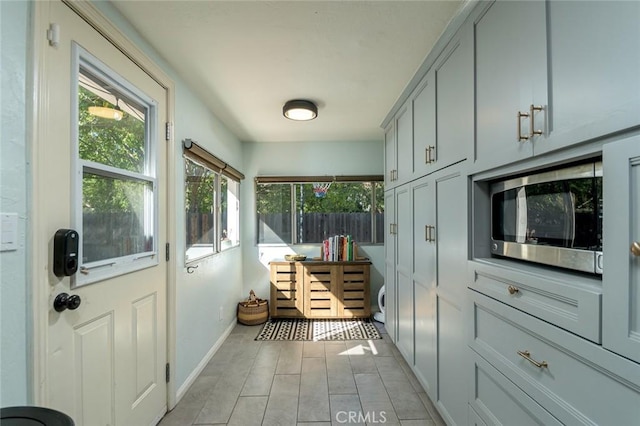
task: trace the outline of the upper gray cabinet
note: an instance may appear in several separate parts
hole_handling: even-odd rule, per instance
[[[476,170],[498,166],[604,136],[640,125],[640,6],[640,2],[612,1],[577,2],[555,1],[495,1],[475,20],[476,126]]]
[[[640,125],[640,1],[552,1],[547,3],[548,7],[547,33],[549,50],[547,54],[550,79],[548,86],[550,104],[546,139],[535,143],[534,150],[536,154],[550,151],[579,142],[592,139]]]
[[[473,146],[473,35],[469,28],[465,27],[454,36],[416,90],[412,98],[413,114],[413,156],[415,177],[418,178],[455,163],[467,159]]]
[[[385,130],[385,188],[388,189],[398,186],[411,180],[413,176],[413,150],[412,105],[408,101],[398,112],[392,121]]]
[[[395,186],[397,171],[397,152],[396,154],[397,147],[396,143],[395,122],[393,121],[385,128],[384,143],[385,174],[384,185],[385,183],[385,189],[389,189]]]
[[[411,103],[407,102],[404,108],[401,109],[395,119],[397,144],[397,163],[396,184],[402,184],[407,182],[412,179],[413,175],[413,159],[412,161],[413,152],[412,107]]]
[[[546,72],[546,7],[543,1],[502,1],[491,4],[485,12],[478,17],[474,25],[476,53],[475,71],[476,75],[476,161],[484,166],[504,164],[531,156],[533,152],[532,141],[541,136],[533,133],[542,127],[545,111],[530,111],[532,106],[547,107]]]

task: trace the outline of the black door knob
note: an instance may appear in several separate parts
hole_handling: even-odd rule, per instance
[[[66,293],[62,293],[55,297],[54,304],[54,308],[57,312],[61,312],[67,309],[71,310],[75,310],[80,306],[81,302],[81,298],[77,295],[69,295]]]

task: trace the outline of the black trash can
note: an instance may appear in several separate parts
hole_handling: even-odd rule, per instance
[[[29,406],[18,406],[14,407],[0,408],[0,425],[5,426],[75,426],[74,421],[67,415],[61,412],[49,408]]]

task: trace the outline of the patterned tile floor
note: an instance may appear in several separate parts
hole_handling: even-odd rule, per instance
[[[263,425],[293,426],[353,425],[377,424],[411,426],[440,426],[444,423],[412,372],[381,326],[382,340],[311,342],[253,341],[261,326],[245,326],[238,324],[176,407],[162,419],[159,426],[216,425],[238,425],[242,426]]]

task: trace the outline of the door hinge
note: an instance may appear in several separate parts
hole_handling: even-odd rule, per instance
[[[47,40],[49,41],[49,45],[53,47],[57,47],[59,43],[60,33],[60,28],[59,24],[55,23],[50,23],[49,28],[46,32]]]
[[[172,136],[173,130],[173,123],[171,122],[166,122],[165,131],[165,139],[166,141],[170,141]]]
[[[167,362],[165,370],[166,382],[169,383],[170,381],[170,364],[168,363]]]
[[[165,253],[166,261],[169,261],[170,259],[170,243],[167,242],[165,248]]]

